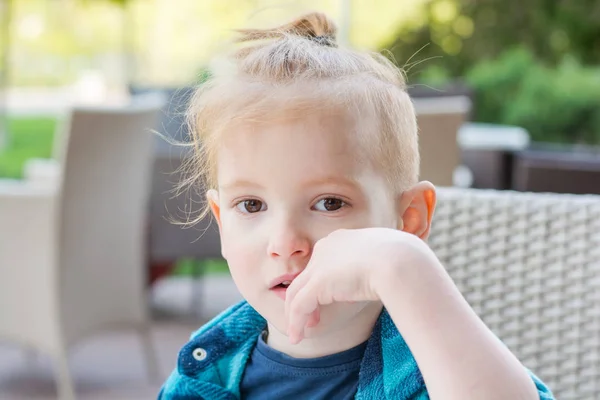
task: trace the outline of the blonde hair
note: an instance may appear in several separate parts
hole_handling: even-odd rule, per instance
[[[185,167],[189,174],[182,186],[193,186],[202,190],[217,188],[217,154],[221,136],[237,124],[281,118],[290,118],[290,114],[300,118],[308,112],[321,110],[341,111],[354,119],[361,145],[368,149],[371,161],[384,172],[394,190],[401,191],[418,180],[419,158],[416,119],[412,103],[406,91],[403,72],[381,54],[362,52],[339,47],[336,41],[336,26],[325,14],[315,12],[303,16],[292,22],[273,29],[240,29],[237,42],[247,44],[230,57],[233,68],[218,72],[199,87],[192,98],[188,112],[188,123],[194,153]],[[192,222],[198,221],[206,215],[207,209]]]

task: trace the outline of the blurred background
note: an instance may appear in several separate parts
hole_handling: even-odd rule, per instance
[[[270,27],[314,9],[325,12],[338,22],[340,44],[382,52],[404,68],[418,115],[421,134],[422,177],[441,187],[600,195],[600,11],[600,1],[592,0],[307,0],[285,1],[245,0],[0,0],[0,199],[0,282],[0,310],[8,341],[0,343],[0,399],[43,398],[69,397],[74,389],[80,398],[154,398],[165,375],[175,366],[177,352],[194,328],[240,298],[220,257],[217,231],[208,219],[191,228],[172,224],[171,219],[183,221],[202,207],[202,196],[193,190],[178,194],[172,190],[181,178],[178,168],[186,160],[186,150],[149,134],[150,129],[181,141],[187,138],[183,115],[190,94],[220,65],[213,56],[226,46],[236,27]],[[53,307],[46,312],[23,300],[33,281],[40,285],[35,293],[47,293]],[[134,334],[111,330],[95,336],[90,333],[131,322],[150,333],[139,344]],[[55,342],[38,344],[46,329],[57,332]],[[32,324],[36,312],[42,312],[49,321]],[[107,139],[96,142],[88,136],[96,130]],[[21,340],[20,323],[31,336]],[[97,317],[88,322],[91,306]],[[129,311],[121,304],[138,304]],[[43,286],[44,279],[59,285]]]

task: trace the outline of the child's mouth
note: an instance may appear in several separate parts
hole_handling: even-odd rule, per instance
[[[294,273],[288,273],[281,275],[270,282],[269,286],[270,290],[274,292],[277,296],[284,300],[286,297],[286,293],[288,288],[296,277],[301,273],[299,271]]]
[[[275,292],[275,294],[284,300],[285,300],[286,296],[287,289],[291,283],[291,281],[285,281],[271,288],[271,290]]]

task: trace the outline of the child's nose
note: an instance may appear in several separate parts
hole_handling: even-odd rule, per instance
[[[289,229],[279,230],[279,232],[273,232],[270,239],[268,249],[267,249],[269,256],[273,257],[296,258],[300,258],[307,257],[310,253],[311,243],[307,235],[303,234],[300,230],[287,228]]]

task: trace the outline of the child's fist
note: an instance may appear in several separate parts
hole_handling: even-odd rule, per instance
[[[377,290],[377,283],[389,276],[396,277],[404,265],[413,264],[424,258],[429,250],[428,246],[418,237],[398,230],[385,228],[370,228],[364,229],[335,231],[315,244],[312,256],[304,271],[294,280],[287,290],[285,308],[288,325],[287,333],[292,343],[299,343],[304,337],[304,329],[319,324],[320,315],[319,306],[339,302],[355,302],[380,300]]]

